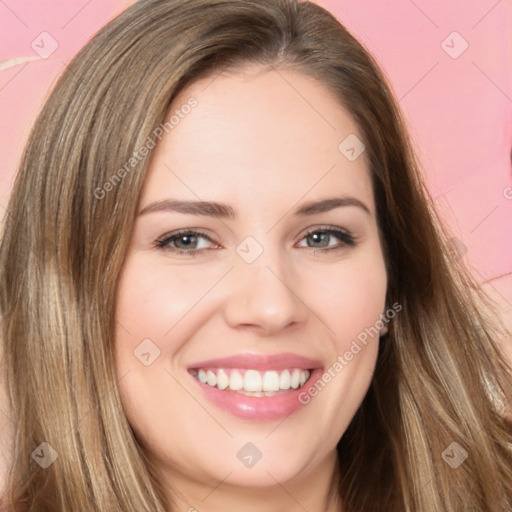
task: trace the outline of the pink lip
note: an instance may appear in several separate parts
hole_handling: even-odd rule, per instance
[[[262,371],[295,368],[306,370],[322,367],[322,361],[309,359],[299,355],[291,353],[282,353],[280,354],[267,355],[251,354],[244,354],[222,358],[203,361],[189,365],[189,369],[212,368],[237,368],[241,369],[245,368],[258,370]]]
[[[257,421],[275,420],[287,417],[305,405],[299,399],[299,395],[321,376],[323,371],[321,361],[305,358],[296,354],[284,353],[265,356],[253,354],[246,354],[224,358],[199,362],[189,366],[189,370],[204,368],[223,368],[254,369],[262,371],[292,368],[307,369],[311,371],[310,377],[304,386],[295,390],[291,389],[269,397],[256,397],[246,396],[233,391],[220,390],[202,383],[191,375],[191,377],[210,401],[218,407],[242,419]]]

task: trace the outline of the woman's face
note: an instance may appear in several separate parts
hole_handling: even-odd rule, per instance
[[[208,483],[212,488],[221,481],[248,486],[274,485],[335,466],[336,446],[364,398],[371,381],[378,350],[378,336],[373,328],[384,311],[387,280],[380,242],[369,170],[356,124],[323,84],[293,71],[246,68],[242,71],[201,80],[186,88],[176,98],[166,121],[175,116],[152,154],[132,238],[121,275],[116,306],[116,351],[119,386],[127,417],[143,446],[161,469],[174,477]]]

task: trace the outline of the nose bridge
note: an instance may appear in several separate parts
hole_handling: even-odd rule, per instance
[[[238,246],[234,264],[235,268],[231,275],[232,291],[229,296],[225,311],[227,322],[233,327],[244,325],[256,326],[268,333],[282,329],[291,324],[303,320],[304,310],[304,305],[297,295],[297,282],[293,282],[293,269],[287,259],[286,253],[283,248],[271,242],[271,237],[267,236],[263,244],[249,237]]]

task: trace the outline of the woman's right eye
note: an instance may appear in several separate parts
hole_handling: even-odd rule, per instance
[[[155,246],[160,249],[167,250],[175,253],[179,253],[189,255],[195,255],[203,251],[208,247],[198,247],[199,240],[203,239],[208,241],[214,243],[206,234],[196,230],[180,230],[173,233],[167,234],[160,238],[155,242]]]

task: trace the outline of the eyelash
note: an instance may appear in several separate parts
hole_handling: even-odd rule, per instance
[[[202,237],[213,243],[216,243],[207,235],[200,231],[192,229],[182,229],[170,234],[167,234],[156,240],[154,244],[157,249],[168,251],[182,255],[196,256],[207,249],[184,250],[175,248],[169,245],[171,242],[184,236],[193,237]],[[353,247],[357,245],[357,237],[345,230],[333,227],[327,227],[323,228],[317,228],[310,230],[303,235],[301,241],[314,234],[321,233],[336,237],[341,240],[341,244],[333,247],[328,247],[316,249],[312,247],[313,253],[317,252],[324,253],[328,251],[332,251],[342,249],[346,247]]]

